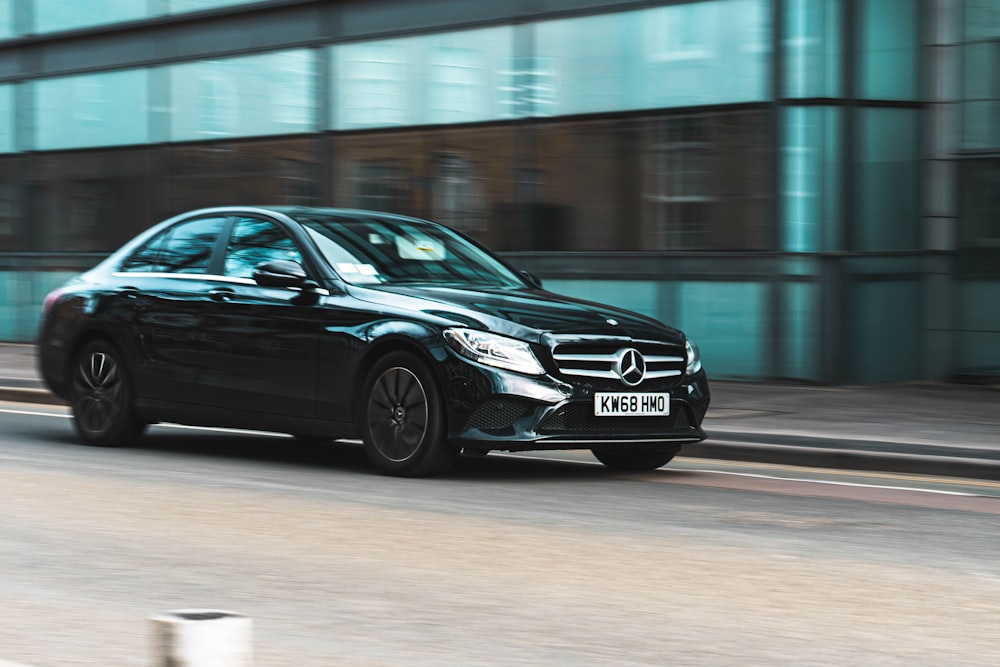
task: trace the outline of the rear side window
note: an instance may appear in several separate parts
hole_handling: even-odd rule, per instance
[[[224,217],[195,219],[172,226],[151,240],[130,257],[122,266],[122,270],[128,272],[190,273],[205,273],[209,266],[213,252],[226,221]]]

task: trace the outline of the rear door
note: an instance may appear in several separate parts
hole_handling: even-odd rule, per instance
[[[201,341],[211,285],[208,272],[227,221],[226,216],[215,215],[189,219],[172,226],[152,239],[123,263],[116,275],[118,288],[112,298],[119,328],[127,331],[137,351],[133,371],[139,395],[146,398],[185,403],[198,403],[200,376],[202,364]]]

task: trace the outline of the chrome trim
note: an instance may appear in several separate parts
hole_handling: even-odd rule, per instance
[[[558,361],[573,361],[596,362],[605,362],[612,363],[616,360],[617,354],[613,355],[601,354],[553,354],[553,358]]]
[[[647,370],[644,377],[646,379],[657,379],[661,378],[678,376],[682,374],[682,371],[678,370]]]
[[[564,375],[588,377],[596,377],[603,378],[620,379],[619,375],[612,370],[607,370],[567,369],[560,368],[559,372]]]
[[[210,282],[217,282],[261,287],[254,279],[212,274],[170,273],[150,272],[113,272],[112,276],[123,278],[129,277],[144,278],[172,278],[186,280],[202,280]],[[327,288],[318,287],[311,290],[311,292],[320,296],[330,296],[330,292]],[[302,292],[301,288],[293,287],[264,289],[286,289],[293,292]]]

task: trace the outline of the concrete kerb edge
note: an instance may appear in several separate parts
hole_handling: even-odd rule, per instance
[[[950,456],[922,455],[907,453],[876,451],[823,447],[812,447],[807,444],[797,445],[766,445],[750,442],[735,442],[705,441],[682,452],[682,456],[745,462],[835,469],[903,473],[1000,481],[1000,461],[990,459]]]
[[[53,405],[66,405],[67,403],[62,399],[45,389],[28,388],[18,387],[0,387],[0,400],[13,402],[34,403]],[[1,662],[0,667],[4,667]]]

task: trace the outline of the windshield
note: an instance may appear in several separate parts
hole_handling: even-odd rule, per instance
[[[312,237],[323,256],[346,282],[359,285],[384,284],[427,284],[460,286],[525,287],[519,276],[490,255],[447,228],[431,222],[360,215],[323,215],[295,216]]]

